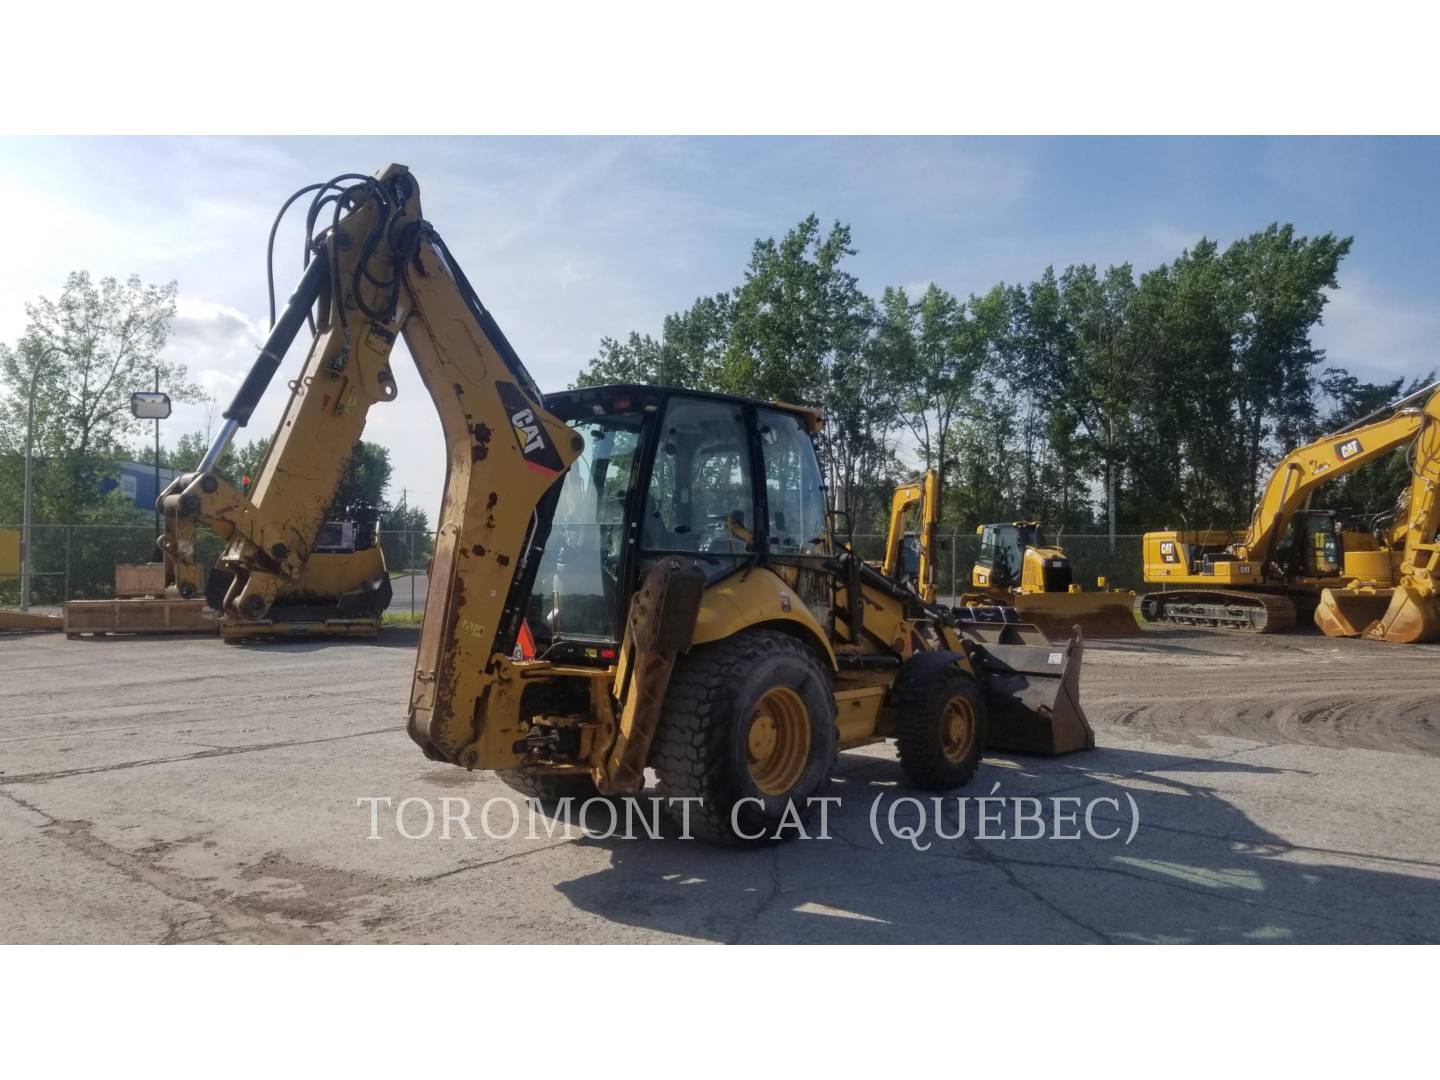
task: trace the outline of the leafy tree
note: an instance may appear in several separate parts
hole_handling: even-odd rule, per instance
[[[1234,307],[1231,395],[1243,434],[1248,489],[1237,493],[1236,510],[1253,508],[1262,472],[1279,456],[1300,444],[1314,417],[1315,368],[1324,360],[1324,352],[1311,343],[1310,334],[1328,301],[1325,290],[1336,288],[1339,261],[1350,251],[1352,238],[1340,239],[1330,233],[1311,239],[1296,236],[1292,225],[1273,225],[1234,244],[1224,254]],[[1277,446],[1268,452],[1265,441],[1272,434]]]
[[[84,271],[69,274],[58,301],[43,297],[25,307],[28,323],[24,334],[14,346],[0,344],[0,455],[22,455],[25,448],[29,394],[33,377],[35,389],[34,454],[45,462],[36,475],[37,506],[61,520],[81,521],[90,510],[114,511],[100,506],[100,481],[144,424],[131,416],[129,399],[133,391],[153,389],[158,372],[161,389],[180,402],[200,400],[201,389],[190,383],[185,366],[160,360],[175,309],[175,284],[147,285],[134,275],[122,283],[110,276],[96,282]]]

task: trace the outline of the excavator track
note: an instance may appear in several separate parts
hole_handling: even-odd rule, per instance
[[[1256,634],[1289,632],[1296,627],[1300,614],[1296,599],[1286,595],[1226,589],[1222,590],[1179,590],[1144,594],[1140,600],[1140,611],[1146,622],[1161,625],[1198,627]],[[1308,608],[1313,612],[1314,600],[1309,600]]]

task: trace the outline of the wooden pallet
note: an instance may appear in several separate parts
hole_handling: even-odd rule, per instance
[[[165,567],[163,563],[147,563],[143,564],[117,564],[115,568],[116,596],[122,598],[147,597],[163,598],[165,591]]]
[[[201,599],[132,599],[69,601],[64,604],[64,632],[72,638],[87,634],[214,634],[218,632],[218,622],[214,613],[205,611],[205,602]]]

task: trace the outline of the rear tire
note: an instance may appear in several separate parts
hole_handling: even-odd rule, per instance
[[[756,845],[795,834],[794,822],[808,823],[814,809],[808,802],[828,787],[837,748],[836,705],[829,675],[811,650],[796,639],[779,631],[758,629],[741,632],[723,641],[698,647],[678,661],[671,679],[650,760],[660,780],[659,793],[663,799],[697,799],[701,802],[665,807],[672,820],[688,825],[691,836],[723,844]]]
[[[964,668],[962,656],[945,651],[914,654],[897,677],[896,691],[898,714],[896,725],[897,747],[902,768],[913,786],[927,791],[949,791],[971,780],[982,754],[986,737],[987,714],[984,700],[975,678]]]

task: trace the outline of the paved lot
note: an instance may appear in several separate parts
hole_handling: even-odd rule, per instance
[[[981,840],[972,803],[964,840],[937,839],[932,821],[922,852],[884,832],[885,811],[907,793],[888,747],[842,755],[833,791],[845,801],[829,818],[831,837],[733,853],[679,840],[544,837],[485,838],[478,807],[507,790],[492,777],[428,763],[402,732],[415,632],[393,628],[377,643],[226,646],[216,640],[66,640],[59,636],[0,637],[0,941],[172,942],[209,941],[1206,942],[1396,942],[1440,940],[1440,711],[1433,682],[1440,650],[1305,638],[1247,639],[1172,630],[1087,650],[1082,688],[1102,749],[1058,760],[992,756],[966,794],[1093,800],[1095,832],[1122,831],[1114,840]],[[469,799],[475,838],[404,840],[383,812],[379,840],[369,840],[370,814],[356,797]],[[882,845],[871,832],[870,810],[879,798]],[[941,828],[956,831],[958,808],[951,799]],[[1135,839],[1123,842],[1138,810]]]

